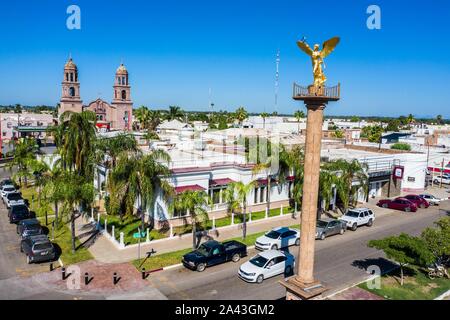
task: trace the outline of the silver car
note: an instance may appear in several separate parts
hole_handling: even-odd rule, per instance
[[[316,231],[316,239],[324,240],[326,237],[337,234],[344,234],[346,229],[346,224],[340,221],[341,220],[331,219],[319,219],[321,220],[317,220]]]

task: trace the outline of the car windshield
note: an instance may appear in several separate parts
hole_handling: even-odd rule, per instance
[[[328,223],[324,221],[320,220],[318,220],[317,223],[317,227],[321,228],[325,228],[326,227]]]
[[[201,254],[205,256],[209,255],[210,249],[210,248],[204,245],[201,245],[198,249],[197,251]]]
[[[273,230],[267,233],[266,234],[265,236],[272,239],[278,239],[278,238],[280,235],[280,233],[276,231]]]
[[[15,188],[13,187],[8,187],[3,189],[5,190],[3,191],[8,192],[15,191]]]
[[[12,193],[7,196],[8,200],[15,200],[13,201],[21,200],[22,198],[20,194],[18,193]]]
[[[41,243],[35,244],[34,249],[35,250],[47,250],[52,249],[52,244],[49,242],[44,242],[46,243]]]
[[[345,215],[345,216],[354,217],[359,217],[359,213],[354,211],[348,211]]]
[[[266,264],[268,260],[265,258],[259,255],[256,256],[250,260],[250,264],[251,262],[252,264],[262,268]]]

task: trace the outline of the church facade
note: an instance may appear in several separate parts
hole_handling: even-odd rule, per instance
[[[122,63],[116,71],[113,89],[113,98],[111,104],[99,98],[85,105],[82,103],[80,92],[80,83],[78,79],[78,69],[71,57],[64,66],[64,76],[62,84],[62,94],[58,111],[59,116],[67,111],[76,112],[80,112],[87,110],[94,112],[97,118],[97,127],[108,130],[131,130],[133,101],[131,99],[131,88],[129,84],[129,75],[127,70]]]

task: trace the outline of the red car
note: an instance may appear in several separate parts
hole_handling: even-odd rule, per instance
[[[403,198],[405,198],[412,202],[416,204],[417,207],[424,208],[428,208],[430,205],[428,201],[427,201],[423,198],[418,195],[409,194],[411,195],[407,195]]]
[[[417,210],[417,205],[409,200],[405,198],[400,197],[393,200],[385,199],[387,200],[381,200],[376,204],[379,206],[384,208],[388,208],[397,210],[401,210],[407,212],[416,212]]]

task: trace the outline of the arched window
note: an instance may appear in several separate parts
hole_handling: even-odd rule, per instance
[[[122,85],[126,85],[126,82],[125,77],[122,77]]]
[[[121,77],[118,77],[118,84],[121,85]]]
[[[74,80],[74,76],[73,78],[74,74],[72,73],[70,73],[70,81],[73,82]]]
[[[122,90],[121,95],[122,100],[126,100],[126,91],[124,90]]]
[[[69,81],[69,73],[66,73],[66,81]]]
[[[72,97],[76,96],[75,95],[75,88],[74,87],[70,87],[69,90],[69,95]]]

